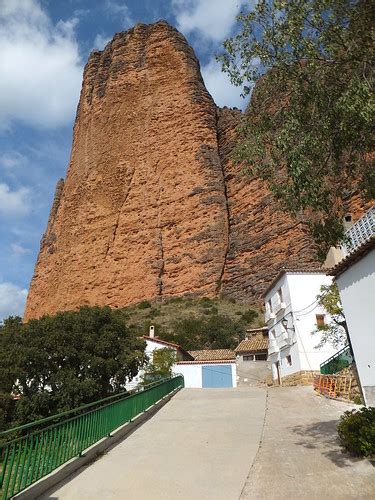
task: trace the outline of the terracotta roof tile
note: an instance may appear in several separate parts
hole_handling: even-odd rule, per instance
[[[235,350],[236,353],[241,352],[262,351],[267,351],[268,349],[268,338],[259,339],[257,338],[255,339],[243,340],[238,346]]]
[[[230,360],[235,359],[235,352],[229,349],[215,349],[213,350],[203,350],[189,351],[189,354],[197,361],[211,361],[226,360]]]

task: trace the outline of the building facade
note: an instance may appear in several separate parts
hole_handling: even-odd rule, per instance
[[[321,339],[321,334],[316,331],[316,327],[325,323],[329,319],[324,309],[320,307],[316,299],[322,285],[330,285],[333,280],[320,269],[282,269],[265,293],[265,320],[269,333],[269,339],[268,358],[272,368],[272,376],[275,383],[284,384],[311,383],[314,374],[319,372],[320,364],[338,351],[328,344],[320,348],[316,348]]]
[[[338,287],[347,324],[352,348],[364,399],[367,406],[375,406],[375,205],[358,221],[346,232],[346,244],[342,246],[345,257],[328,273],[333,275]]]

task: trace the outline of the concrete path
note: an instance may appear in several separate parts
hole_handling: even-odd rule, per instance
[[[266,390],[259,388],[238,389],[183,389],[153,417],[124,441],[94,463],[83,469],[67,482],[45,495],[43,499],[106,500],[118,499],[141,500],[175,500],[186,499],[238,500],[250,468],[256,456],[263,427],[266,399]]]
[[[82,469],[68,481],[47,494],[43,499],[106,500],[118,499],[141,500],[239,500],[274,500],[308,500],[375,499],[375,469],[368,460],[356,460],[343,451],[337,439],[336,424],[341,414],[352,406],[345,403],[330,400],[317,396],[310,387],[292,387],[270,388],[267,393],[265,388],[250,387],[234,389],[183,389],[154,416],[125,440],[92,464]]]
[[[344,412],[352,407],[346,403],[330,400],[316,395],[311,387],[274,387],[269,389],[265,424],[262,440],[255,462],[251,468],[241,499],[267,499],[310,500],[375,499],[375,467],[367,460],[358,460],[343,451],[337,438],[336,425],[339,418]]]

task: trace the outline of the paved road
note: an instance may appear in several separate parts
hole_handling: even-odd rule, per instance
[[[265,415],[266,391],[260,388],[238,389],[183,389],[151,419],[120,444],[89,466],[83,469],[69,481],[43,497],[44,499],[105,500],[119,499],[140,500],[212,500],[238,500],[251,465],[257,453]]]
[[[356,500],[375,499],[375,469],[368,460],[359,460],[342,451],[337,437],[336,424],[343,412],[355,406],[342,402],[330,400],[314,394],[312,387],[274,387],[269,389],[266,416],[262,441],[256,459],[251,468],[241,499],[252,500],[264,499],[271,500],[277,499],[300,500],[338,500],[351,499]]]
[[[138,500],[212,500],[274,500],[336,500],[349,499],[362,500],[375,498],[375,468],[368,462],[354,459],[340,449],[335,428],[339,416],[351,406],[345,403],[328,400],[315,395],[311,387],[269,388],[267,397],[265,388],[250,387],[235,389],[183,389],[151,419],[107,454],[43,497],[44,499],[105,500],[119,499]]]

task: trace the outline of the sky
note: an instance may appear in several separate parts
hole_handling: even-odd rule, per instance
[[[233,34],[236,28],[236,17],[244,6],[249,3],[244,0],[0,0],[0,264],[0,321],[10,315],[22,315],[29,285],[39,250],[39,243],[46,226],[57,180],[65,176],[70,154],[73,124],[81,86],[83,67],[92,49],[102,49],[116,32],[127,30],[138,22],[149,23],[164,19],[181,31],[194,49],[200,61],[202,74],[207,88],[218,105],[245,108],[240,89],[232,86],[226,74],[222,73],[215,56],[221,49],[223,40]]]

